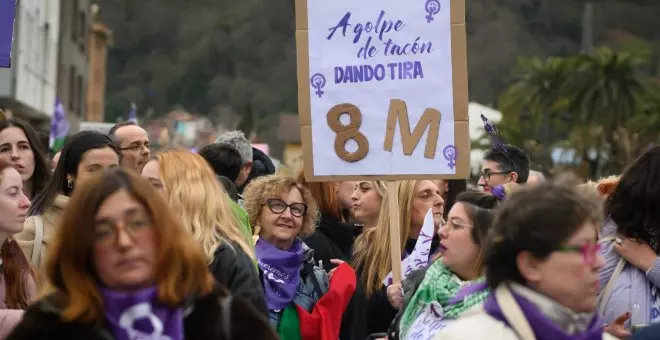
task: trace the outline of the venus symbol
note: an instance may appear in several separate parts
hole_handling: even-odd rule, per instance
[[[425,4],[425,9],[427,14],[426,19],[428,24],[429,23],[433,21],[435,15],[439,13],[440,9],[441,6],[439,1],[437,0],[427,0]]]
[[[453,170],[456,164],[456,159],[457,151],[455,146],[453,145],[447,145],[443,150],[443,154],[444,158],[448,161],[448,164],[449,168]]]
[[[316,96],[317,94],[320,99],[322,97],[323,93],[322,89],[326,84],[326,78],[320,73],[315,73],[311,78],[310,83],[311,81],[311,85],[315,90],[316,88]]]

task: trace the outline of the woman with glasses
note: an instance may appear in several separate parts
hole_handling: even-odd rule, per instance
[[[257,228],[259,237],[256,243],[256,256],[269,311],[271,325],[276,328],[282,339],[288,339],[290,329],[306,326],[302,323],[296,323],[297,307],[311,313],[317,302],[329,291],[329,276],[322,267],[315,264],[313,252],[301,239],[312,234],[315,228],[318,215],[317,205],[308,189],[289,177],[270,175],[254,179],[244,190],[244,204],[250,219],[250,223]],[[340,321],[345,305],[333,310],[331,316]],[[339,297],[335,296],[338,304],[343,300]]]
[[[602,220],[602,207],[600,198],[590,192],[576,188],[577,181],[565,181],[561,178],[559,182],[549,182],[522,188],[506,199],[498,209],[497,217],[485,243],[484,263],[487,287],[491,290],[482,307],[464,314],[461,318],[451,323],[435,336],[434,340],[482,339],[497,340],[512,339],[565,340],[578,339],[587,340],[614,339],[604,332],[603,323],[595,312],[599,290],[599,271],[605,262],[598,252],[596,227]]]
[[[65,210],[60,223],[60,230],[53,241],[45,272],[51,285],[49,293],[28,309],[21,322],[7,338],[13,340],[59,339],[80,340],[125,339],[238,339],[276,339],[265,318],[246,301],[239,297],[229,298],[226,289],[214,285],[201,247],[193,240],[166,203],[147,181],[133,173],[118,168],[100,174],[75,191],[71,199],[76,203]]]
[[[412,289],[405,293],[410,296],[409,301],[403,310],[399,324],[399,339],[429,340],[451,321],[458,318],[461,314],[484,301],[488,291],[481,291],[457,297],[460,288],[470,282],[483,282],[483,242],[492,224],[498,202],[497,198],[490,194],[477,191],[467,191],[458,195],[455,203],[448,215],[447,222],[439,229],[441,257],[433,262],[425,271],[422,282],[411,283]]]

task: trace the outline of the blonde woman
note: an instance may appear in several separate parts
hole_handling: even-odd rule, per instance
[[[361,302],[362,312],[355,313],[357,318],[362,318],[359,322],[354,321],[354,325],[365,325],[367,334],[386,332],[390,323],[395,316],[397,312],[389,303],[383,281],[391,271],[392,267],[389,244],[390,236],[389,202],[390,196],[388,191],[383,197],[377,224],[374,228],[368,229],[356,239],[353,255],[353,262],[361,285],[364,290],[364,297],[365,301]],[[397,181],[395,186],[399,197],[400,237],[402,254],[406,256],[412,252],[424,222],[424,218],[428,210],[432,209],[436,232],[443,221],[444,202],[441,196],[442,192],[434,182],[429,180]],[[433,256],[438,245],[438,239],[434,236],[430,256]]]
[[[223,190],[212,169],[202,157],[187,150],[173,149],[158,154],[144,166],[143,174],[156,188],[160,189],[175,214],[196,240],[201,243],[208,265],[216,280],[227,287],[233,295],[244,297],[250,301],[265,315],[267,311],[263,292],[260,287],[258,275],[254,262],[254,253],[246,236],[241,232],[238,221],[228,204],[229,198]],[[158,169],[157,173],[152,170]]]
[[[381,181],[359,181],[361,182],[356,182],[355,189],[351,196],[352,204],[352,211],[354,220],[362,224],[362,231],[375,227],[378,221],[382,201],[387,189],[385,182]]]

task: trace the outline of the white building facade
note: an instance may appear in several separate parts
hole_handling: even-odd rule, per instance
[[[16,11],[14,29],[14,39],[12,51],[12,66],[8,69],[0,69],[0,108],[10,112],[13,116],[31,121],[36,127],[40,124],[47,125],[53,113],[55,104],[57,87],[60,16],[60,0],[18,0]]]

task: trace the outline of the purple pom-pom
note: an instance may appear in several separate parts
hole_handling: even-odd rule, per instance
[[[496,186],[492,189],[491,194],[499,200],[501,201],[505,199],[506,197],[506,191],[504,186],[503,185],[499,185],[497,186]]]

